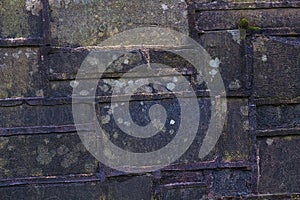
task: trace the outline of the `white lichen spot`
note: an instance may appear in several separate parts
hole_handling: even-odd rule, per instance
[[[50,73],[53,73],[54,71],[51,67],[49,70]]]
[[[241,88],[241,84],[239,80],[234,80],[236,81],[232,81],[229,85],[229,89],[232,90],[236,90]]]
[[[129,64],[129,59],[125,59],[123,63],[127,65]]]
[[[85,90],[81,90],[83,91],[79,91],[81,92],[79,93],[81,96],[85,96],[89,95],[89,91]]]
[[[116,139],[118,138],[118,133],[116,131],[113,135],[113,138]]]
[[[241,39],[240,30],[236,29],[238,30],[228,30],[227,32],[231,34],[234,41],[238,43],[239,45],[241,41]]]
[[[161,5],[161,6],[164,11],[167,10],[168,10],[168,5],[164,4]]]
[[[209,67],[218,68],[221,62],[219,59],[220,58],[217,58],[210,60],[209,64],[211,66]]]
[[[126,125],[128,127],[131,125],[130,122],[126,121],[125,123],[124,121],[124,125]]]
[[[117,121],[120,125],[121,124],[123,123],[123,119],[122,118],[118,118]]]
[[[178,78],[177,77],[173,77],[172,81],[175,83],[178,82]]]
[[[262,55],[262,60],[263,62],[267,62],[267,60],[268,60],[266,55]]]
[[[267,145],[272,145],[274,141],[273,139],[268,138],[266,141]]]
[[[101,124],[104,124],[102,125],[109,123],[110,119],[111,119],[110,116],[111,115],[104,115],[106,116],[102,116],[101,119]]]
[[[240,109],[241,114],[244,116],[248,116],[249,112],[249,110],[248,106],[241,106]]]
[[[70,86],[73,88],[76,88],[79,84],[79,82],[75,80],[70,82]]]
[[[25,6],[26,4],[26,9],[27,11],[31,11],[32,15],[34,15],[38,16],[40,12],[42,9],[42,5],[41,0],[26,0]]]
[[[211,76],[215,76],[218,72],[216,69],[212,69],[209,73]]]
[[[170,135],[173,135],[175,132],[172,128],[169,132]]]
[[[25,54],[26,58],[29,58],[31,54],[27,52]]]
[[[175,89],[176,85],[173,83],[168,83],[167,85],[167,89],[172,91],[173,90]]]
[[[44,97],[44,93],[43,89],[38,90],[36,92],[36,96],[42,97],[43,95]]]
[[[12,55],[15,59],[19,59],[19,54],[17,53],[13,53]]]
[[[171,119],[173,120],[170,120],[170,124],[173,125],[176,123],[175,120]]]
[[[249,130],[250,129],[250,125],[248,120],[247,120],[243,122],[243,129],[245,130]]]

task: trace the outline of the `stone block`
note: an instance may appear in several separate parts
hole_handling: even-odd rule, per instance
[[[43,78],[43,74],[39,65],[40,53],[38,48],[10,48],[12,49],[4,48],[0,48],[0,98],[5,98],[28,97],[40,97],[44,96],[44,89],[46,82]]]
[[[64,0],[60,1],[56,0],[49,1],[50,7],[52,13],[51,30],[54,42],[61,45],[84,46],[95,46],[105,39],[117,33],[137,27],[154,26],[159,26],[168,27],[182,32],[188,34],[187,12],[185,2],[168,0],[162,2],[157,0],[153,1],[140,0],[128,1],[113,1],[105,0],[97,1],[93,0],[79,1],[72,0],[70,1]]]
[[[299,193],[300,177],[300,167],[299,145],[300,137],[298,136],[273,137],[267,138],[262,138],[258,141],[259,155],[259,189],[259,193]]]
[[[70,134],[47,134],[23,136],[0,137],[0,175],[1,179],[10,178],[14,178],[36,176],[53,176],[58,175],[81,174],[97,173],[96,172],[98,165],[97,160],[87,151],[76,133]]]
[[[2,0],[0,4],[0,38],[21,38],[19,37],[26,38],[31,37],[35,38],[42,37],[43,30],[42,29],[42,5],[41,0]]]
[[[254,96],[259,97],[288,98],[296,97],[300,95],[300,68],[299,64],[300,60],[299,56],[300,52],[300,43],[299,39],[294,38],[274,37],[267,37],[261,36],[254,39],[253,43],[254,57],[253,55],[254,64],[253,62],[254,70]]]

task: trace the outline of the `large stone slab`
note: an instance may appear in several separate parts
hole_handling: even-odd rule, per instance
[[[288,27],[293,28],[300,27],[300,24],[298,19],[300,14],[299,9],[295,8],[279,8],[277,9],[262,9],[232,10],[223,10],[203,11],[199,12],[196,16],[196,29],[200,31],[219,30],[237,29],[241,19],[246,18],[249,22],[250,25],[255,26],[262,28]]]
[[[0,127],[5,128],[23,127],[36,126],[56,126],[73,124],[72,108],[70,103],[69,105],[63,104],[64,105],[46,106],[33,106],[23,105],[11,107],[0,107]]]
[[[16,38],[21,37],[25,38],[30,37],[42,37],[42,4],[40,0],[34,1],[36,0],[2,0],[0,3],[0,38]]]
[[[184,33],[188,33],[187,12],[185,2],[180,0],[172,1],[171,0],[161,1],[156,0],[154,1],[140,1],[136,0],[132,1],[116,1],[102,0],[98,1],[92,0],[82,1],[68,0],[51,0],[49,2],[52,13],[51,30],[54,42],[63,45],[88,46],[96,45],[105,39],[117,33],[137,27],[154,26],[163,26],[178,30]]]
[[[40,53],[38,48],[10,48],[12,49],[4,48],[0,48],[0,98],[25,97],[40,97],[44,95],[44,86],[46,83],[41,72],[41,69],[39,65]]]
[[[239,30],[230,30],[228,31],[219,31],[215,32],[205,33],[196,38],[195,38],[211,56],[215,61],[218,61],[219,65],[217,69],[217,73],[220,73],[222,77],[224,86],[226,90],[227,96],[249,96],[250,80],[250,71],[249,67],[246,62],[246,55],[245,46],[242,44],[246,42],[242,38]]]
[[[281,137],[263,138],[259,140],[258,144],[260,161],[259,162],[259,193],[299,193],[300,168],[299,147],[300,136],[287,136],[285,137]]]
[[[289,98],[296,97],[300,95],[300,68],[299,64],[300,60],[299,53],[300,55],[300,43],[299,39],[294,38],[274,37],[267,37],[261,36],[254,39],[253,44],[254,55],[253,59],[254,73],[254,95],[257,97]]]
[[[295,128],[300,126],[300,104],[292,104],[288,105],[265,105],[257,107],[257,129],[262,130],[268,129],[285,128]]]
[[[72,133],[68,134],[50,134],[26,136],[22,136],[0,137],[0,179],[35,176],[52,176],[57,175],[80,174],[96,173],[98,164],[96,159],[87,151],[76,133]]]
[[[81,182],[65,184],[61,183],[60,184],[40,185],[17,186],[13,187],[4,187],[0,188],[0,194],[2,200],[25,200],[29,198],[27,197],[32,197],[36,199],[55,199],[82,200],[86,199],[91,200],[115,199],[130,200],[139,200],[143,199],[147,200],[152,198],[152,191],[151,193],[152,184],[151,177],[143,176],[139,176],[135,177],[130,177],[120,178],[113,180],[108,180],[102,183],[98,182],[99,181],[80,183]]]

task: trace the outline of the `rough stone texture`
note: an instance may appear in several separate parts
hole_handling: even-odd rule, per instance
[[[300,160],[298,152],[299,152],[299,144],[300,136],[287,136],[285,137],[280,137],[264,138],[259,141],[259,157],[260,159],[259,164],[260,168],[259,173],[259,193],[285,193],[283,192],[293,193],[300,192],[299,188],[300,182],[299,183],[300,177],[299,178],[300,172]]]
[[[15,49],[0,48],[0,98],[32,97],[37,96],[42,97],[44,95],[43,86],[44,84],[42,79],[41,70],[38,64],[39,60],[39,48],[13,48]]]
[[[97,160],[87,151],[76,133],[71,134],[50,134],[31,136],[16,136],[1,138],[0,141],[0,179],[34,176],[47,176],[71,174],[82,174],[95,173],[97,168]]]
[[[151,177],[142,176],[140,177],[136,177],[122,178],[114,180],[109,181],[105,183],[94,182],[90,183],[76,183],[62,184],[34,186],[24,186],[8,187],[0,188],[1,200],[27,200],[29,196],[33,199],[44,199],[55,200],[59,199],[78,200],[86,200],[84,199],[93,200],[115,199],[130,200],[139,200],[144,199],[146,200],[151,199]]]
[[[254,56],[254,96],[259,97],[292,98],[300,95],[300,68],[299,64],[300,60],[299,56],[300,52],[300,40],[293,38],[271,37],[265,37],[261,36],[256,38],[253,42]]]
[[[42,6],[40,0],[35,1],[33,0],[2,0],[0,3],[0,38],[6,38],[29,37],[42,37],[42,16],[41,12]]]
[[[299,20],[298,21],[299,15],[299,9],[287,9],[281,8],[283,9],[272,9],[250,10],[242,10],[212,11],[204,11],[200,12],[197,16],[197,20],[196,27],[198,30],[202,30],[206,31],[211,30],[226,30],[237,29],[240,21],[243,17],[244,18],[248,19],[250,25],[255,26],[262,28],[288,27],[293,28],[300,27]]]
[[[95,0],[1,0],[0,8],[0,199],[131,199],[209,199],[300,199],[299,182],[299,81],[299,1],[230,0],[226,1],[188,0],[121,1]],[[144,47],[126,46],[129,51],[123,56],[115,57],[96,87],[96,105],[87,106],[87,114],[97,110],[96,118],[88,117],[86,123],[75,127],[72,112],[72,90],[81,86],[75,80],[77,72],[87,55],[95,49],[106,51],[113,48],[94,46],[114,35],[133,27],[158,26],[171,28],[188,34],[203,46],[213,58],[209,64],[222,76],[226,90],[227,104],[226,122],[219,140],[209,155],[202,159],[197,156],[210,121],[212,105],[223,103],[224,97],[209,98],[211,92],[206,84],[201,80],[203,75],[195,70],[188,61],[175,54],[187,50],[191,46],[176,46],[176,42],[170,46],[177,50],[171,53],[161,46]],[[189,82],[195,91],[201,113],[196,138],[185,153],[171,165],[151,173],[152,166],[145,165],[146,173],[135,174],[114,170],[97,161],[84,147],[76,131],[93,132],[95,123],[101,122],[103,128],[107,129],[109,138],[116,145],[128,151],[143,153],[159,149],[170,142],[176,134],[183,112],[175,95],[191,99],[192,93],[181,87],[183,80]],[[168,113],[166,125],[157,135],[146,139],[135,138],[123,133],[117,123],[130,126],[128,119],[112,117],[113,110],[130,113],[133,121],[139,125],[146,125],[150,122],[149,109],[156,104],[162,104]],[[158,72],[153,75],[146,73],[136,73],[129,70],[139,65],[152,66]],[[242,17],[247,18],[251,26],[258,26],[260,30],[239,30],[238,25]],[[92,79],[100,74],[96,64],[85,77]],[[132,92],[129,111],[124,110],[124,100]],[[113,86],[118,100],[117,105],[110,105]],[[160,83],[149,84],[146,79],[155,76],[161,79]],[[159,63],[172,67],[166,70],[152,63]],[[89,97],[91,90],[81,91],[82,96]],[[153,123],[158,127],[162,124],[156,118]],[[104,147],[103,153],[110,156],[111,152]],[[134,85],[141,86],[136,91],[131,91]],[[176,94],[171,91],[175,88],[181,89]],[[164,42],[167,37],[161,37],[159,41]],[[126,39],[120,46],[129,44]],[[195,115],[194,109],[188,113]],[[193,125],[189,117],[188,125]],[[129,75],[121,80],[123,74]],[[92,65],[96,59],[90,59]],[[159,155],[156,162],[161,162]]]
[[[10,107],[0,107],[0,113],[1,111],[0,120],[0,127],[5,128],[21,127],[40,126],[55,126],[73,124],[73,118],[71,109],[72,109],[70,104],[68,105],[44,106],[31,106],[25,105]]]
[[[224,195],[243,196],[248,194],[251,193],[251,174],[249,171],[233,170],[223,170],[221,171],[216,171],[214,172],[213,189],[213,193],[221,196]]]
[[[204,187],[200,185],[201,186],[194,186],[184,185],[180,186],[174,186],[170,188],[167,187],[163,188],[163,191],[161,197],[158,199],[165,200],[170,200],[168,199],[177,200],[202,200],[207,199],[206,190],[208,190]]]
[[[281,105],[277,106],[269,105],[259,106],[257,110],[257,128],[261,130],[267,129],[284,128],[292,128],[299,127],[300,125],[300,105],[298,104],[292,104],[290,105]]]
[[[103,0],[97,1],[93,0],[81,1],[77,1],[73,0],[69,1],[65,0],[60,1],[54,0],[49,1],[50,5],[52,22],[51,23],[51,31],[54,42],[62,45],[89,46],[96,45],[105,39],[117,33],[137,27],[150,26],[163,26],[176,29],[184,33],[188,33],[187,12],[185,9],[186,3],[180,0],[172,1],[171,0],[157,1],[159,0],[151,1],[142,0],[144,1],[115,1]]]
[[[243,40],[239,30],[233,30],[229,31],[222,31],[206,33],[202,34],[198,39],[200,44],[206,49],[213,59],[217,58],[220,60],[219,71],[221,73],[225,88],[226,88],[227,96],[246,96],[250,93],[248,92],[250,82],[249,77],[249,68],[246,64],[245,59],[245,52],[243,44],[245,40]]]
[[[241,99],[229,99],[228,104],[228,108],[227,121],[225,122],[225,126],[223,134],[222,134],[216,147],[217,147],[219,151],[222,156],[222,160],[225,162],[242,161],[246,161],[250,159],[252,147],[251,146],[251,142],[249,118],[248,101]]]

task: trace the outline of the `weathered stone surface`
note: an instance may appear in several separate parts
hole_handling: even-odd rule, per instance
[[[300,177],[299,178],[300,172],[300,157],[298,153],[300,149],[299,146],[300,136],[287,136],[285,137],[280,137],[264,138],[259,140],[259,157],[260,159],[259,164],[260,168],[259,179],[259,193],[282,193],[286,192],[291,193],[299,193]]]
[[[102,200],[106,199],[111,200],[116,200],[120,199],[125,200],[139,200],[143,199],[148,200],[152,198],[152,194],[151,189],[152,188],[151,177],[144,176],[134,177],[121,178],[113,180],[108,180],[102,183],[98,182],[82,183],[56,184],[51,185],[25,186],[6,187],[0,188],[0,192],[1,200],[27,200],[29,196],[35,199],[51,199],[55,200],[59,199],[78,200]]]
[[[62,199],[75,200],[81,200],[85,199],[92,200],[101,200],[106,198],[105,191],[99,183],[77,183],[75,184],[69,184],[65,185],[59,184],[55,185],[37,186],[28,186],[10,187],[6,187],[0,188],[1,199],[6,200],[27,200],[28,198],[39,199],[58,200]]]
[[[300,68],[299,64],[300,60],[299,53],[300,55],[300,43],[299,39],[292,38],[274,37],[265,37],[261,36],[256,38],[253,42],[254,56],[254,95],[257,97],[265,97],[288,98],[296,97],[300,95]]]
[[[287,9],[281,8],[283,9],[277,9],[239,10],[213,11],[204,11],[200,12],[197,16],[196,28],[200,31],[202,30],[206,31],[211,30],[224,30],[237,29],[240,21],[243,17],[244,18],[248,19],[250,25],[255,26],[262,28],[288,27],[293,28],[300,27],[299,18],[299,9],[295,8],[291,8]]]
[[[188,29],[186,4],[180,0],[172,1],[171,0],[161,1],[112,1],[105,0],[97,1],[93,0],[81,1],[69,1],[65,0],[61,1],[52,0],[49,1],[52,12],[51,32],[54,40],[59,44],[65,45],[86,46],[96,45],[105,39],[117,33],[137,27],[154,26],[158,26],[159,25],[176,29],[186,34]]]
[[[213,172],[214,176],[213,183],[213,193],[216,195],[221,195],[219,196],[227,195],[231,195],[235,196],[246,195],[251,193],[251,171],[235,170],[225,169],[227,170],[222,170]]]
[[[150,123],[149,110],[153,105],[158,103],[158,101],[132,101],[129,107],[129,111],[125,108],[125,104],[121,102],[110,105],[106,104],[101,104],[97,109],[98,119],[101,123],[103,128],[109,136],[109,138],[115,145],[132,152],[151,152],[162,148],[172,141],[178,130],[181,122],[181,117],[187,117],[180,114],[181,106],[174,96],[172,99],[163,99],[159,101],[159,104],[163,105],[167,112],[167,119],[165,124],[161,124],[164,128],[156,134],[156,135],[146,139],[136,138],[124,133],[119,127],[119,123],[126,126],[130,129],[131,124],[129,119],[115,117],[115,113],[129,112],[133,122],[141,126],[144,126]],[[211,108],[211,101],[207,98],[199,98],[198,100],[200,112],[200,120],[197,135],[195,139],[189,148],[174,164],[180,164],[213,161],[220,155],[223,162],[245,161],[249,159],[252,148],[250,139],[249,128],[248,104],[247,100],[229,99],[228,104],[227,120],[218,142],[211,152],[203,159],[199,159],[199,151],[208,128],[210,124]],[[158,127],[163,119],[156,118],[154,122]]]
[[[187,185],[181,184],[183,185],[178,184],[178,185],[170,187],[167,186],[163,187],[162,192],[162,193],[159,199],[164,200],[171,200],[169,199],[176,200],[202,200],[207,199],[207,188],[203,185]]]
[[[224,162],[242,161],[246,161],[250,159],[251,151],[254,148],[251,144],[251,138],[249,130],[250,130],[249,119],[249,112],[248,101],[244,99],[228,99],[228,104],[227,121],[225,122],[225,126],[223,134],[221,136],[217,146],[218,150],[221,155]]]
[[[300,125],[300,104],[293,104],[289,105],[280,105],[276,106],[270,105],[266,105],[257,107],[257,128],[261,130],[269,129],[284,128],[290,128],[299,127]]]
[[[50,134],[30,136],[13,136],[0,138],[0,176],[2,179],[7,178],[17,177],[40,176],[62,175],[71,174],[77,174],[96,173],[97,167],[97,160],[90,155],[83,145],[77,134],[73,133],[74,134]]]
[[[40,0],[2,0],[0,3],[0,38],[6,38],[29,37],[42,37],[42,17],[41,15],[42,5]]]
[[[211,55],[212,59],[218,59],[220,63],[219,65],[218,72],[221,74],[226,91],[228,96],[247,96],[249,87],[249,70],[246,64],[245,59],[245,53],[244,46],[241,44],[244,42],[241,37],[239,30],[232,30],[230,31],[222,31],[210,33],[206,33],[201,35],[197,39],[206,51]]]
[[[39,60],[39,48],[16,48],[12,49],[2,48],[0,50],[0,98],[23,97],[28,97],[43,96],[43,85],[45,84],[41,74],[40,68],[38,64]]]
[[[0,107],[0,127],[5,128],[21,127],[38,126],[56,126],[70,124],[74,124],[73,120],[71,104],[67,105],[43,106],[32,106],[24,105],[13,107]]]

